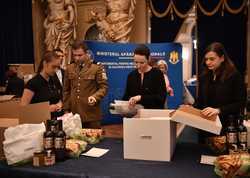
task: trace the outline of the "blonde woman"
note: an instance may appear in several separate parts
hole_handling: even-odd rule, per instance
[[[161,70],[164,75],[165,82],[166,86],[167,94],[170,96],[174,96],[174,92],[170,84],[167,74],[168,69],[168,65],[167,65],[166,61],[165,61],[161,59],[161,61],[160,59],[157,63],[157,67]]]

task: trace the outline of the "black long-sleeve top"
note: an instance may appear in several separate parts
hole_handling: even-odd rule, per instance
[[[227,126],[228,122],[227,118],[229,114],[237,115],[240,113],[241,109],[243,109],[246,102],[246,88],[245,88],[243,80],[240,74],[236,71],[227,79],[224,82],[218,79],[218,76],[214,81],[212,72],[207,75],[200,78],[199,81],[199,88],[197,102],[196,100],[195,106],[201,109],[203,109],[207,107],[219,108],[220,110],[220,119],[224,128]]]
[[[144,72],[144,77],[142,82],[141,79],[141,74],[136,70],[132,71],[128,76],[127,81],[125,93],[123,97],[123,100],[128,100],[132,97],[137,95],[141,95],[141,101],[137,103],[142,105],[147,109],[163,109],[166,98],[166,90],[164,78],[163,74],[160,70],[153,68],[151,70],[145,73]]]

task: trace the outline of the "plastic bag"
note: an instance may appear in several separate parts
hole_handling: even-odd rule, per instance
[[[68,113],[62,116],[63,117],[58,118],[58,120],[62,120],[63,122],[63,129],[68,137],[70,137],[76,133],[79,133],[82,128],[82,124],[81,119],[79,114],[77,114],[73,115],[72,113]]]
[[[132,117],[136,115],[138,110],[145,108],[142,105],[138,104],[137,103],[134,107],[130,106],[128,101],[115,100],[113,104],[112,102],[110,105],[110,113],[113,114],[117,114],[121,115],[125,117]]]
[[[8,165],[17,164],[21,162],[25,162],[30,159],[32,158],[34,152],[37,151],[41,151],[43,148],[43,134],[45,131],[45,127],[44,123],[40,123],[42,124],[24,124],[13,127],[6,129],[4,133],[5,139],[3,143],[3,148],[4,152]]]

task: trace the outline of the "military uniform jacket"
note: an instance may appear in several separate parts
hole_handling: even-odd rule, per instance
[[[70,64],[67,68],[65,72],[64,86],[63,95],[63,107],[65,110],[80,114],[81,118],[83,122],[96,121],[101,119],[102,117],[100,103],[100,101],[107,93],[108,86],[106,73],[102,65],[93,64],[91,61],[86,62],[82,68],[75,64]],[[93,96],[98,102],[93,106],[88,105],[88,96]]]

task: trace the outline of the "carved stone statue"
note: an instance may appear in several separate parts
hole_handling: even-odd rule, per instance
[[[47,0],[48,4],[48,13],[46,18],[44,22],[45,34],[45,38],[46,50],[50,51],[57,48],[61,49],[61,50],[69,56],[69,45],[71,41],[72,40],[76,39],[76,35],[77,15],[77,11],[76,0]]]
[[[132,23],[135,17],[134,12],[135,7],[136,3],[136,0],[104,0],[107,8],[107,15],[105,16],[101,16],[100,13],[93,11],[95,10],[91,11],[92,19],[96,24],[101,32],[101,36],[100,39],[104,41],[121,42],[129,42],[130,38],[130,33],[132,29]]]

